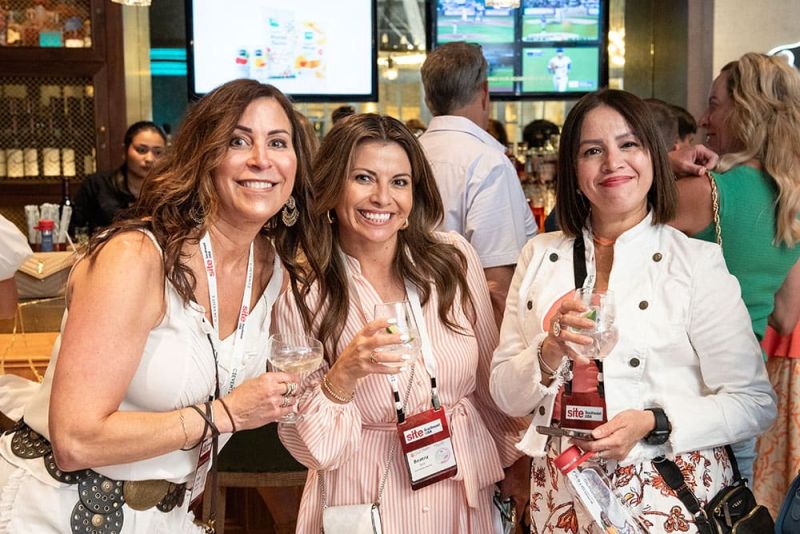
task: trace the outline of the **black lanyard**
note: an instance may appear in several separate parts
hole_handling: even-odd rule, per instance
[[[587,276],[585,246],[583,234],[576,236],[573,246],[573,266],[575,285],[576,290],[582,287]]]

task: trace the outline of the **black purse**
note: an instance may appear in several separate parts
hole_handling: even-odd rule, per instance
[[[721,490],[703,507],[689,488],[677,464],[661,456],[653,460],[654,466],[669,487],[675,491],[677,496],[694,518],[699,534],[766,534],[774,532],[774,522],[766,507],[758,505],[752,492],[741,477],[735,457],[730,446],[725,447],[732,465],[734,479],[732,483]]]

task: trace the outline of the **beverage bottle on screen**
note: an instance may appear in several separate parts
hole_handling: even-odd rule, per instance
[[[626,506],[621,498],[614,490],[610,480],[601,467],[587,460],[594,456],[593,452],[583,453],[578,447],[573,445],[567,449],[555,459],[555,464],[561,473],[568,481],[584,508],[605,534],[646,534],[646,530]]]
[[[250,78],[249,52],[245,49],[239,49],[235,61],[236,69],[238,78]]]

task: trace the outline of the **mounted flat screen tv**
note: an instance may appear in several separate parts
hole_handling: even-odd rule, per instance
[[[274,85],[297,101],[377,101],[377,43],[376,0],[187,0],[188,51],[187,56],[190,96],[195,98],[232,79],[249,78]]]
[[[608,79],[606,38],[608,15],[608,0],[427,0],[429,51],[445,43],[456,41],[466,41],[480,44],[489,65],[489,87],[492,98],[503,100],[528,99],[558,99],[575,98],[605,86]]]

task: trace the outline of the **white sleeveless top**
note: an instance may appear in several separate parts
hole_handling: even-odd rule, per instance
[[[234,335],[230,335],[224,340],[217,339],[211,324],[205,317],[205,309],[192,301],[186,306],[171,282],[165,281],[165,294],[166,312],[160,324],[150,331],[138,368],[132,379],[119,409],[125,411],[164,412],[207,401],[215,389],[214,358],[207,334],[211,335],[218,353],[220,385],[229,381]],[[269,348],[268,342],[272,307],[280,292],[283,278],[283,271],[280,259],[275,253],[272,276],[264,292],[246,320],[246,331],[244,341],[244,369],[237,374],[236,385],[266,371]],[[176,451],[150,459],[124,464],[94,468],[98,473],[117,480],[135,480],[164,479],[177,483],[189,481],[197,464],[199,447],[191,451]],[[25,406],[24,415],[25,422],[36,431],[49,438],[48,415],[52,381],[61,341],[60,335],[54,344],[50,362],[41,386]],[[32,462],[18,459],[3,442],[0,452],[11,463],[28,469],[43,482],[55,482],[45,471],[41,458]],[[230,434],[220,436],[220,448],[228,441]],[[65,311],[61,326],[62,334],[68,312]],[[147,231],[143,231],[159,247],[154,236]],[[88,386],[86,396],[93,394]]]

